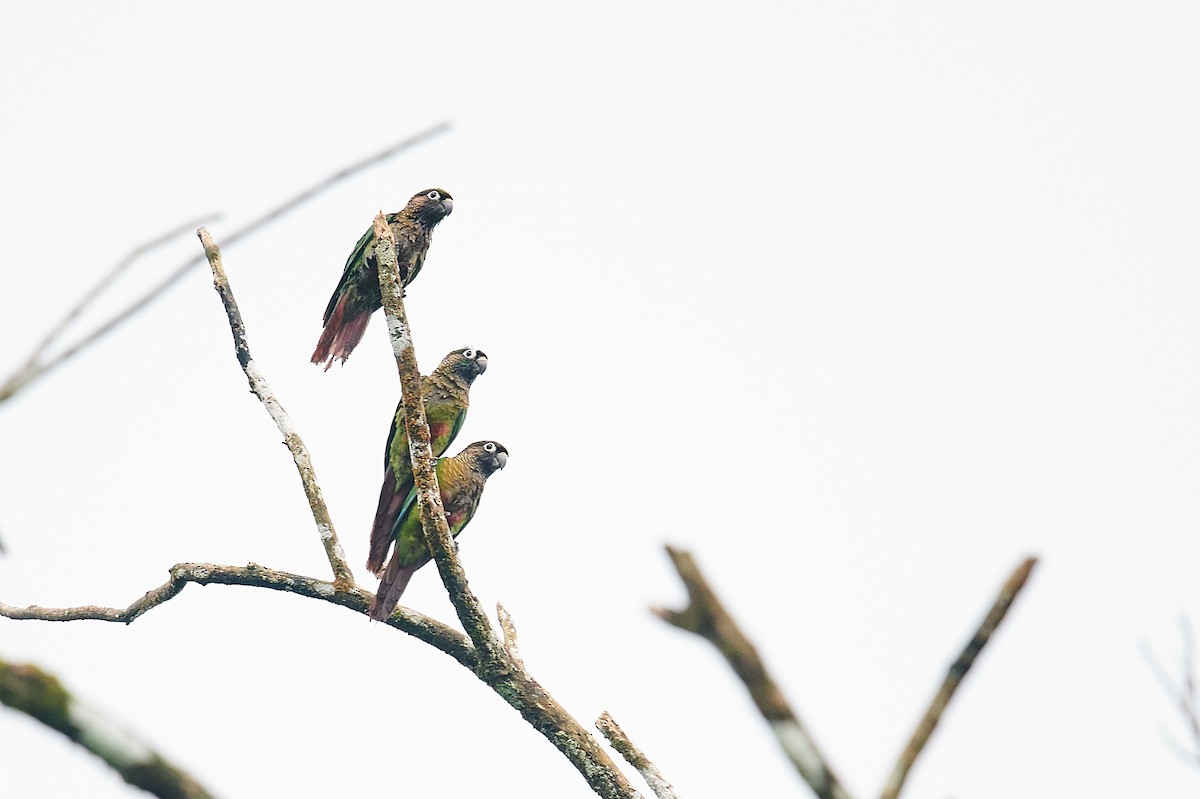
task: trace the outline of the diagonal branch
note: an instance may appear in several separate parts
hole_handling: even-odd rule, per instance
[[[701,636],[710,641],[727,660],[748,690],[759,711],[770,725],[780,745],[804,780],[821,799],[849,799],[849,795],[816,745],[812,737],[788,704],[780,688],[767,671],[755,648],[723,606],[710,586],[690,553],[667,546],[666,550],[688,591],[689,603],[685,610],[678,611],[656,608],[652,612],[672,625]]]
[[[420,391],[420,376],[403,299],[403,290],[399,281],[396,240],[384,215],[381,211],[374,220],[374,231],[377,239],[376,252],[383,305],[401,382],[404,416],[421,519],[426,541],[460,619],[477,650],[482,654],[481,668],[502,672],[508,670],[508,662],[503,649],[477,597],[471,592],[447,523],[434,467],[430,435]]]
[[[218,218],[217,214],[210,214],[202,218],[191,220],[133,248],[80,297],[77,303],[52,327],[35,347],[23,364],[0,385],[0,403],[16,393],[28,382],[40,373],[42,356],[55,341],[97,298],[107,288],[133,263],[144,254],[168,242],[185,231]]]
[[[419,374],[398,274],[395,239],[381,212],[375,219],[376,252],[383,305],[402,384],[402,401],[424,536],[455,609],[481,659],[476,669],[477,676],[522,714],[523,718],[549,741],[577,768],[596,794],[607,799],[640,799],[640,796],[600,746],[596,739],[551,696],[525,669],[518,657],[512,659],[492,628],[477,599],[470,590],[448,528],[433,467],[430,436],[419,391]],[[512,651],[516,653],[516,638],[511,619],[506,612],[502,617]]]
[[[211,795],[190,775],[161,756],[150,745],[124,730],[118,723],[83,703],[69,692],[55,676],[29,664],[11,664],[0,660],[0,703],[24,713],[64,736],[106,762],[128,783],[162,799],[211,799]]]
[[[367,616],[372,595],[356,586],[339,587],[334,583],[272,569],[252,563],[242,567],[202,563],[181,563],[170,567],[170,580],[148,592],[125,608],[110,608],[91,605],[67,608],[45,608],[37,606],[18,608],[0,603],[0,616],[16,620],[65,621],[92,620],[130,624],[148,611],[161,605],[178,595],[188,583],[255,587],[285,592],[327,602]],[[473,671],[477,662],[473,648],[465,636],[442,623],[411,610],[400,608],[385,623],[433,646]]]
[[[202,257],[196,256],[188,259],[153,287],[107,320],[83,335],[52,358],[29,368],[22,368],[0,388],[0,403],[34,381],[98,342],[158,299],[203,261]],[[224,237],[224,244],[228,246],[273,223],[297,207],[349,177],[445,132],[450,128],[450,122],[442,122],[391,145],[379,152],[343,168],[269,209]]]
[[[658,799],[679,799],[673,787],[663,776],[656,766],[632,741],[607,711],[601,714],[596,723],[597,728],[603,733],[615,750],[641,774]]]
[[[896,799],[899,795],[909,772],[928,741],[955,692],[981,652],[1003,620],[1019,593],[1025,585],[1037,561],[1036,557],[1027,557],[1014,571],[1005,583],[993,605],[978,628],[950,668],[942,684],[902,753],[881,795],[883,799]]]
[[[337,537],[306,447],[293,426],[290,417],[277,400],[251,356],[246,338],[244,323],[222,266],[220,251],[205,228],[201,227],[197,232],[214,275],[214,286],[223,302],[231,328],[238,360],[247,377],[252,392],[259,398],[283,435],[285,443],[291,452],[300,476],[324,548],[335,577],[335,584],[344,589],[354,585],[354,580]]]

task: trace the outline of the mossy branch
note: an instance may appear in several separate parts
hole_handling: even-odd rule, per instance
[[[87,706],[71,694],[56,677],[32,665],[6,663],[0,659],[0,703],[24,713],[61,734],[101,759],[117,772],[127,783],[162,799],[212,799],[211,795],[189,774],[156,752],[148,745],[96,710]]]

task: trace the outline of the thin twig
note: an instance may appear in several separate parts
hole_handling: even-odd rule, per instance
[[[191,220],[133,248],[91,287],[87,290],[73,307],[52,327],[35,347],[22,365],[10,375],[0,387],[0,402],[6,400],[22,388],[27,382],[38,374],[41,368],[40,363],[42,356],[58,337],[133,263],[144,254],[168,242],[182,233],[219,218],[219,214],[211,214]]]
[[[252,563],[242,567],[202,563],[181,563],[170,567],[170,580],[151,590],[125,608],[113,608],[90,605],[66,608],[47,608],[36,606],[19,608],[0,603],[0,616],[16,620],[65,621],[92,620],[130,624],[148,611],[161,605],[178,595],[188,583],[244,586],[262,588],[291,593],[341,606],[364,615],[368,614],[372,594],[355,586],[342,588],[331,582],[271,569]],[[433,646],[473,671],[476,664],[475,652],[465,635],[435,620],[405,608],[400,608],[385,623]]]
[[[609,713],[605,710],[596,722],[597,727],[603,733],[615,750],[641,774],[658,799],[679,799],[673,787],[663,776],[657,767],[629,738]]]
[[[1164,729],[1162,733],[1167,745],[1181,758],[1195,765],[1200,765],[1200,700],[1197,695],[1195,668],[1194,638],[1190,624],[1186,618],[1180,620],[1182,644],[1180,677],[1178,685],[1145,642],[1142,646],[1143,653],[1156,677],[1177,706],[1192,743],[1192,750],[1178,742],[1168,730]]]
[[[821,799],[849,799],[849,795],[816,745],[812,737],[788,704],[780,688],[767,671],[755,648],[720,602],[690,553],[667,546],[666,550],[689,594],[689,605],[682,611],[654,608],[653,612],[668,623],[709,640],[727,660],[748,690],[759,711],[770,725],[780,745],[804,780]]]
[[[122,725],[74,697],[55,676],[29,664],[11,664],[0,660],[0,703],[26,714],[50,728],[55,730],[104,761],[128,783],[162,799],[211,799],[211,795],[190,775],[161,756],[148,744],[123,729]]]
[[[200,255],[186,260],[160,282],[102,323],[83,335],[52,358],[32,368],[18,371],[10,381],[19,378],[10,391],[0,390],[0,402],[101,340],[107,335],[154,302],[204,260]],[[300,205],[345,179],[359,172],[443,133],[450,128],[450,122],[442,122],[405,139],[375,154],[339,170],[268,210],[223,237],[224,243],[227,247],[279,219]]]
[[[903,751],[881,794],[882,799],[895,799],[899,796],[908,774],[917,758],[923,750],[955,692],[981,652],[1003,620],[1019,593],[1025,585],[1037,561],[1036,557],[1028,557],[1017,567],[1002,587],[996,600],[978,628],[949,669],[945,679]]]
[[[335,578],[335,584],[344,589],[354,585],[354,579],[336,534],[306,447],[295,429],[289,416],[277,400],[250,354],[245,332],[245,326],[222,265],[220,251],[205,228],[201,227],[197,232],[214,275],[214,286],[224,305],[232,333],[238,360],[249,382],[251,390],[260,400],[282,434],[295,462],[324,548]]]
[[[557,702],[518,662],[509,658],[475,596],[470,591],[448,529],[433,468],[430,436],[419,391],[419,373],[399,283],[395,240],[381,212],[375,219],[376,253],[384,309],[401,380],[404,414],[421,514],[423,534],[459,618],[470,637],[480,660],[475,674],[520,713],[525,720],[557,748],[575,766],[596,794],[607,799],[641,799],[637,792],[592,735]]]

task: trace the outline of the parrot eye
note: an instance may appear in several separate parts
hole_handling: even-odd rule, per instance
[[[467,348],[463,353],[463,357],[469,360],[475,360],[477,353],[474,349]]]
[[[491,453],[495,453],[497,450],[496,444],[493,442],[488,442],[484,444],[483,448],[486,452]]]
[[[437,201],[441,199],[440,193],[436,190],[431,190],[426,195],[430,200]]]

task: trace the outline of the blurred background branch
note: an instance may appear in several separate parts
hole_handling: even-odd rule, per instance
[[[728,661],[747,689],[763,717],[769,722],[781,746],[805,781],[821,799],[846,799],[849,795],[838,780],[808,732],[791,709],[778,686],[767,671],[755,648],[720,602],[690,553],[667,546],[667,551],[688,592],[690,604],[680,611],[657,608],[652,611],[670,624],[708,639]],[[882,793],[883,799],[895,799],[900,793],[910,770],[928,742],[944,711],[965,676],[1006,615],[1016,597],[1025,585],[1037,559],[1029,556],[1018,566],[1005,583],[987,615],[950,668],[945,679],[902,753]]]
[[[757,708],[770,725],[781,747],[802,777],[820,799],[851,799],[849,794],[836,776],[809,733],[791,708],[778,685],[770,675],[755,648],[723,606],[701,571],[691,553],[667,546],[666,550],[687,590],[690,603],[683,610],[653,609],[655,614],[672,625],[701,636],[713,644],[726,659],[750,693]]]
[[[129,784],[163,799],[211,799],[211,795],[192,776],[157,753],[149,744],[123,729],[120,724],[77,700],[55,676],[29,664],[13,664],[0,660],[0,703],[25,714],[66,737],[105,762]]]
[[[1143,652],[1159,682],[1173,700],[1190,741],[1190,745],[1181,744],[1174,736],[1164,730],[1164,735],[1169,745],[1180,757],[1200,768],[1200,704],[1197,699],[1195,660],[1195,643],[1191,623],[1185,618],[1180,620],[1181,643],[1180,664],[1178,678],[1172,677],[1168,670],[1154,654],[1148,645],[1143,645]]]
[[[1004,618],[1019,593],[1025,585],[1037,561],[1035,557],[1028,557],[1018,565],[1003,586],[993,605],[978,628],[949,669],[943,682],[898,760],[882,794],[882,799],[895,799],[900,793],[910,770],[924,748],[963,679]]]
[[[190,221],[134,248],[100,280],[83,294],[80,299],[34,348],[23,364],[0,384],[0,404],[51,371],[98,342],[161,297],[193,268],[204,262],[204,256],[198,255],[187,259],[152,288],[49,358],[43,358],[51,344],[84,312],[107,287],[137,259],[183,232],[216,217],[209,215],[203,219]],[[342,181],[443,133],[450,129],[450,123],[445,121],[403,139],[372,155],[355,162],[325,177],[298,193],[286,199],[225,236],[222,242],[227,246],[257,232]]]

